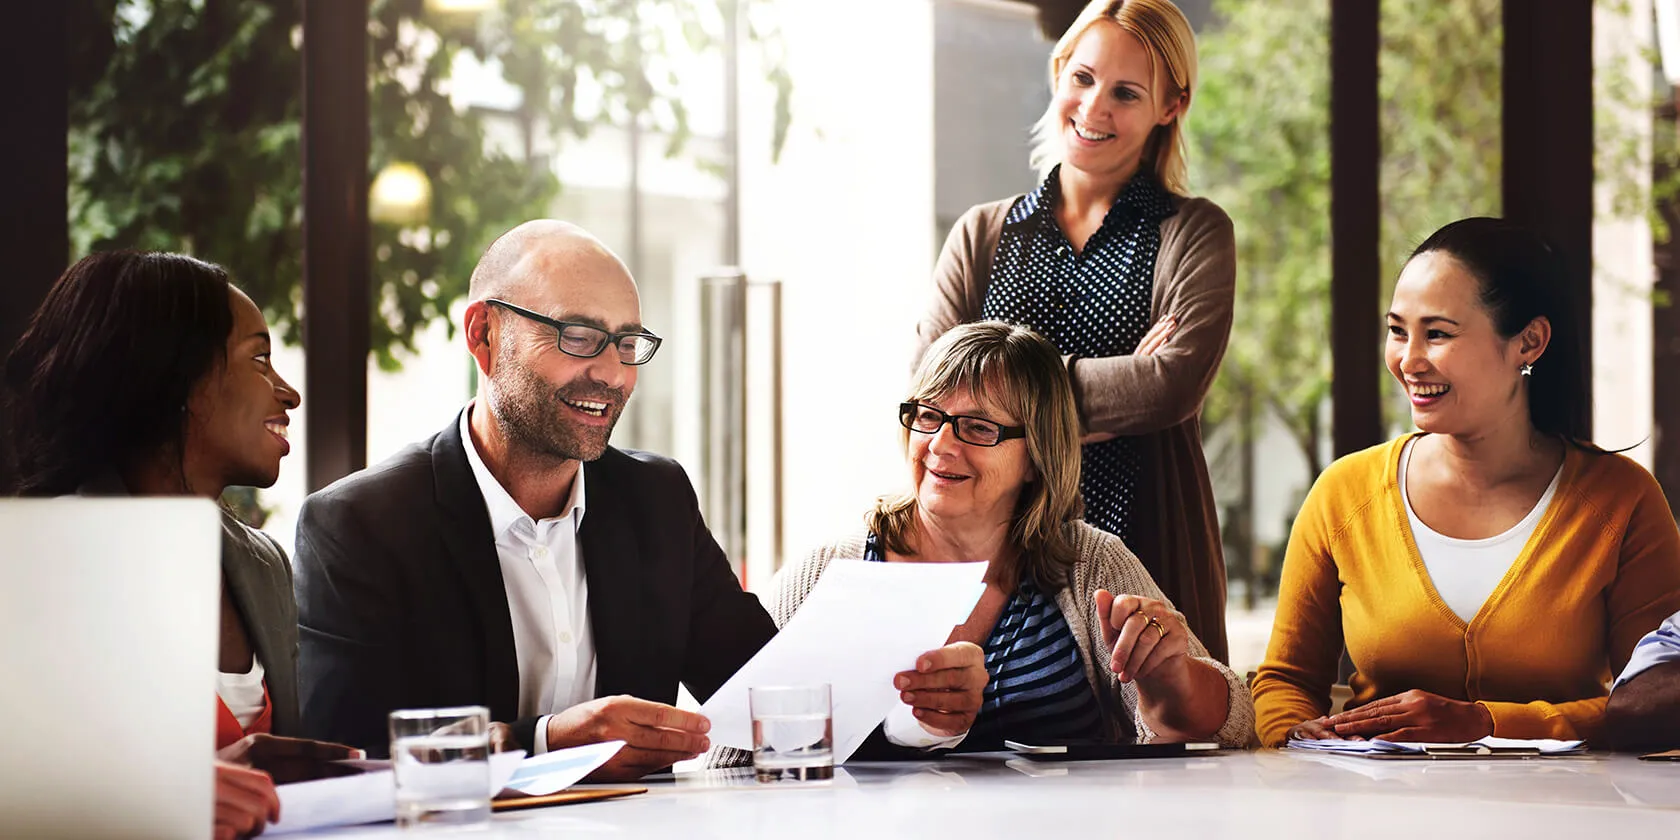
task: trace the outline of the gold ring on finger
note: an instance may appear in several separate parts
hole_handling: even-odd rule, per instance
[[[1148,617],[1148,624],[1156,629],[1159,635],[1158,640],[1163,639],[1168,634],[1163,624],[1153,617]]]

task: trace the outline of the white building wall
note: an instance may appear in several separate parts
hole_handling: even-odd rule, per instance
[[[1601,167],[1612,150],[1601,146],[1593,240],[1593,428],[1595,441],[1610,450],[1634,447],[1625,454],[1650,469],[1654,449],[1652,384],[1653,364],[1651,296],[1655,276],[1651,227],[1643,214],[1617,216],[1609,206],[1611,182]],[[1594,42],[1596,120],[1617,123],[1613,132],[1641,136],[1637,163],[1619,161],[1614,164],[1624,170],[1620,177],[1634,177],[1641,195],[1648,195],[1650,180],[1652,72],[1647,54],[1654,42],[1651,0],[1629,0],[1625,14],[1595,3]],[[1629,106],[1615,108],[1605,80],[1621,75],[1633,88]],[[1595,129],[1601,138],[1606,134],[1603,124]]]
[[[794,86],[794,122],[779,164],[758,150],[770,133],[773,99],[764,87],[743,84],[742,263],[752,275],[785,281],[785,550],[791,558],[860,524],[860,517],[876,496],[907,486],[895,410],[907,382],[915,324],[924,306],[937,246],[933,229],[933,16],[929,0],[853,0],[840,15],[830,5],[804,12],[804,4],[784,4],[783,23]],[[749,570],[749,582],[756,586],[767,579],[763,567]],[[767,510],[749,498],[752,517],[763,523]],[[743,80],[756,77],[751,67],[742,70]]]

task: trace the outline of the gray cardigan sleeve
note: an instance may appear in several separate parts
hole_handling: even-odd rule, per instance
[[[1085,431],[1124,435],[1139,435],[1171,428],[1198,414],[1228,345],[1234,307],[1236,250],[1232,221],[1217,205],[1203,198],[1182,199],[1175,214],[1163,221],[1154,277],[1153,318],[1175,317],[1177,326],[1163,347],[1149,356],[1126,355],[1075,359],[1066,357]],[[960,218],[948,236],[934,270],[930,301],[918,326],[913,369],[932,342],[955,325],[980,319],[1003,221],[1015,198],[972,207]]]
[[[914,373],[928,347],[945,332],[960,324],[980,319],[987,285],[1004,218],[1018,197],[975,206],[964,213],[950,231],[934,268],[930,300],[917,329],[917,339],[911,367]]]
[[[1173,427],[1197,415],[1222,361],[1228,342],[1233,318],[1236,248],[1231,220],[1217,205],[1202,199],[1190,199],[1162,225],[1162,244],[1156,260],[1154,319],[1173,317],[1178,324],[1162,348],[1148,356],[1126,355],[1079,359],[1069,368],[1085,431],[1134,436]]]
[[[1118,594],[1128,594],[1168,601],[1146,569],[1119,537],[1103,532],[1081,521],[1067,526],[1074,530],[1073,541],[1079,559],[1070,585],[1057,600],[1086,658],[1087,676],[1095,687],[1106,686],[1109,702],[1119,702],[1136,728],[1136,741],[1146,743],[1155,737],[1139,713],[1139,698],[1135,683],[1124,684],[1107,668],[1102,629],[1095,614],[1093,594],[1099,588]],[[1191,632],[1187,655],[1215,669],[1226,680],[1228,708],[1226,719],[1213,738],[1224,747],[1246,748],[1254,738],[1254,714],[1252,697],[1244,679],[1226,665],[1210,657],[1203,643]]]

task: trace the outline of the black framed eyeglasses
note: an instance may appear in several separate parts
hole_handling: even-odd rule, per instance
[[[992,447],[1011,439],[1024,438],[1026,434],[1025,426],[1006,426],[980,417],[964,415],[951,415],[932,407],[913,402],[903,402],[899,408],[900,423],[912,431],[925,434],[935,434],[948,422],[958,440],[975,446]]]
[[[593,358],[601,354],[609,345],[616,346],[619,360],[624,365],[641,365],[651,360],[662,342],[660,337],[648,331],[613,333],[585,323],[560,321],[500,299],[486,298],[485,303],[496,305],[556,330],[558,349],[565,354],[580,358]]]

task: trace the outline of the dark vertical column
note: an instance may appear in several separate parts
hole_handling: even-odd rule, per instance
[[[311,492],[366,465],[367,383],[371,302],[369,232],[367,210],[369,136],[367,44],[368,0],[304,0],[303,71],[304,316],[303,325],[306,365],[304,410],[307,421],[307,483]]]
[[[1336,457],[1379,443],[1383,438],[1380,406],[1379,311],[1379,173],[1378,90],[1379,0],[1330,0],[1330,80],[1332,274],[1331,279],[1332,405],[1332,439]]]
[[[1592,0],[1504,0],[1502,95],[1503,215],[1545,234],[1559,251],[1574,285],[1574,302],[1582,313],[1582,350],[1591,371],[1592,349],[1592,241],[1593,207]]]
[[[1056,42],[1073,23],[1086,4],[1088,0],[1028,0],[1039,10],[1040,30],[1044,38],[1052,43]]]
[[[53,281],[66,267],[69,254],[67,191],[68,71],[68,3],[21,3],[8,11],[8,46],[0,52],[0,78],[19,80],[6,95],[6,129],[0,132],[0,206],[4,206],[4,224],[0,224],[0,253],[6,254],[9,265],[0,276],[0,361],[8,354]],[[0,456],[0,492],[11,486],[12,480],[6,458]],[[0,416],[0,442],[10,436]]]

